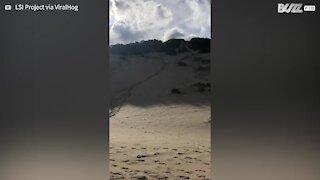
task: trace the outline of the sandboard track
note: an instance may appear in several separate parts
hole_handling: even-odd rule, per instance
[[[159,70],[158,70],[154,73],[148,76],[142,80],[135,83],[129,87],[121,90],[116,93],[119,95],[115,95],[118,97],[113,100],[112,100],[110,104],[110,108],[109,117],[112,117],[116,115],[120,110],[123,105],[131,95],[133,90],[138,86],[142,84],[155,77],[165,70],[168,64],[164,61],[166,60],[161,59],[162,64]]]

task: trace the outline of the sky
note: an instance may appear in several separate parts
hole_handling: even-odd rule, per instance
[[[210,0],[109,0],[109,18],[110,40],[110,44],[126,44],[134,42],[139,42],[143,40],[157,39],[163,41],[174,38],[182,38],[188,40],[194,37],[200,37],[211,38],[211,11]]]

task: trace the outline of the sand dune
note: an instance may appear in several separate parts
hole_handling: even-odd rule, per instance
[[[151,53],[141,56],[130,56],[112,55],[111,60],[111,91],[112,95],[110,115],[110,179],[210,179],[211,166],[210,163],[210,94],[206,84],[209,80],[209,73],[206,68],[210,65],[207,61],[209,58],[209,54],[200,54],[188,51],[172,57],[163,53]]]

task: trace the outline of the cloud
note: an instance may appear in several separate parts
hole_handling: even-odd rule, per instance
[[[141,39],[142,37],[142,36],[141,32],[137,31],[130,26],[130,24],[126,24],[126,22],[124,21],[118,21],[114,23],[110,30],[110,37],[112,37],[112,41],[109,41],[114,44],[119,43],[128,43],[136,41],[136,39]]]
[[[174,28],[173,28],[169,30],[164,33],[163,41],[166,41],[170,39],[181,39],[185,38],[186,35],[182,32],[182,30],[176,27]]]
[[[128,43],[151,39],[167,40],[167,38],[187,38],[191,36],[206,37],[210,37],[211,27],[210,20],[211,22],[210,14],[211,16],[210,4],[208,0],[129,0],[110,0],[109,7],[110,5],[110,44],[124,43]]]
[[[122,10],[124,10],[130,8],[130,5],[126,3],[123,1],[114,1],[114,5],[118,8]]]
[[[194,27],[197,27],[198,33],[202,35],[210,33],[211,29],[211,18],[210,13],[211,15],[211,10],[210,3],[206,0],[186,0],[186,2],[191,10],[192,10],[192,15],[190,19],[190,23],[194,25]]]

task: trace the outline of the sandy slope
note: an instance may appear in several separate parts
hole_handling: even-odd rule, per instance
[[[111,91],[113,96],[110,123],[110,171],[111,179],[210,179],[210,124],[208,121],[210,117],[209,93],[200,93],[195,91],[190,85],[196,82],[207,80],[208,74],[195,73],[194,67],[199,63],[194,61],[195,56],[190,53],[185,53],[178,56],[170,56],[155,53],[139,57],[127,57],[113,56],[111,64],[112,69],[111,76],[111,83],[112,87]],[[182,94],[173,94],[169,92],[173,88],[177,88],[181,89]],[[178,66],[177,62],[182,60],[189,65],[185,67]],[[204,55],[195,55],[203,58],[207,58],[208,54]]]

